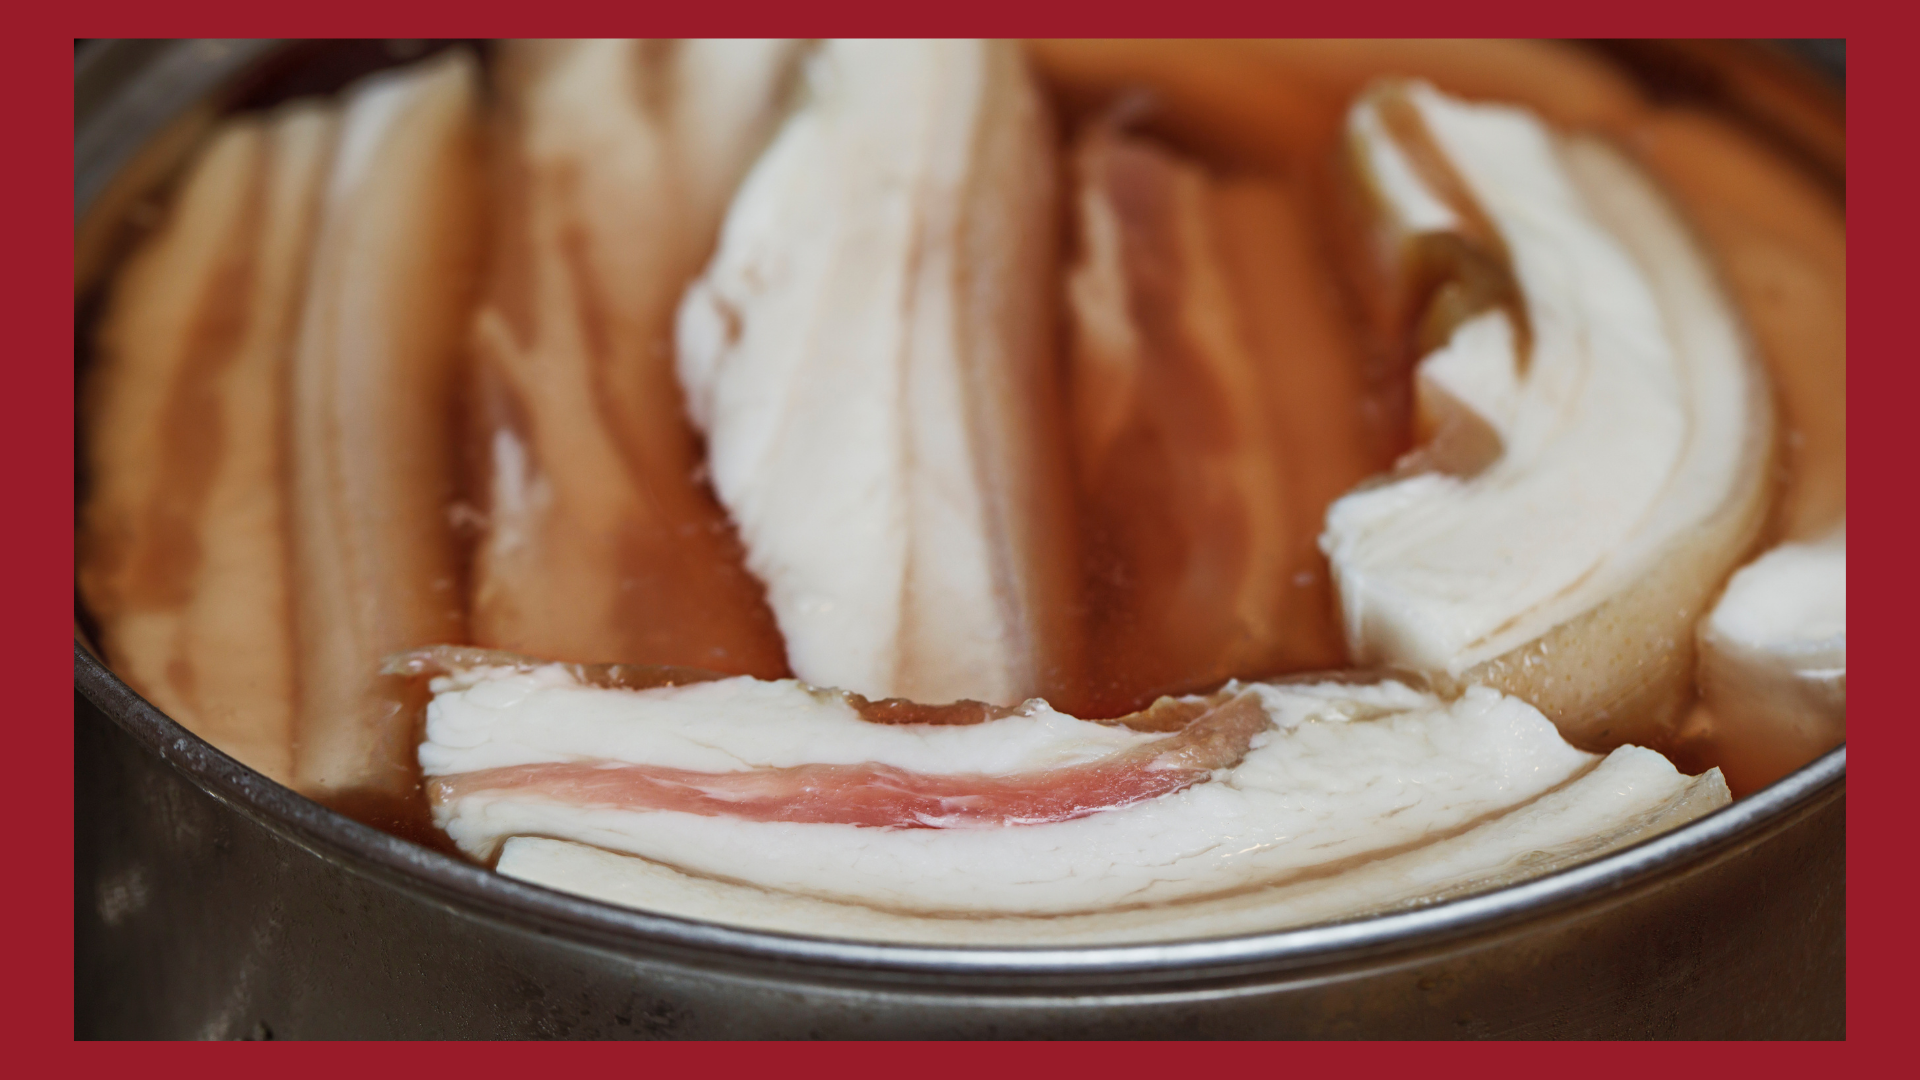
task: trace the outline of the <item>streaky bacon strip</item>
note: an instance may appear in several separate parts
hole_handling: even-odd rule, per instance
[[[1239,761],[1270,720],[1256,697],[1243,693],[1219,703],[1173,735],[1090,763],[1005,776],[924,774],[872,763],[849,765],[820,764],[719,773],[606,761],[592,761],[501,767],[428,780],[428,797],[437,804],[484,792],[532,793],[572,804],[628,810],[669,810],[758,821],[847,824],[872,827],[947,828],[1041,824],[1069,820],[1178,792]]]

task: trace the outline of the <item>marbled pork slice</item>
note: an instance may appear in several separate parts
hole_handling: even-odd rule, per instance
[[[572,660],[695,665],[718,671],[776,677],[786,674],[783,643],[730,524],[701,477],[702,457],[672,365],[672,327],[679,296],[710,253],[728,197],[776,124],[798,56],[799,42],[601,41],[505,42],[497,65],[502,117],[495,146],[494,251],[487,295],[475,319],[476,438],[485,526],[475,552],[471,589],[472,639],[480,645]]]
[[[1719,272],[1734,293],[1777,390],[1787,481],[1774,516],[1785,540],[1815,540],[1846,517],[1846,226],[1844,206],[1792,161],[1728,120],[1697,110],[1674,108],[1658,111],[1636,129],[1628,145],[1681,203],[1713,255]]]
[[[695,422],[706,432],[714,487],[742,534],[749,568],[765,583],[793,672],[812,683],[927,702],[970,698],[1008,705],[1068,681],[1077,639],[1070,617],[1077,577],[1052,336],[1057,218],[1051,119],[1016,46],[1006,43],[829,41],[811,59],[805,98],[752,170],[728,212],[716,256],[685,297],[678,321],[678,368]]]
[[[1148,126],[1216,155],[1292,172],[1325,155],[1337,141],[1346,107],[1367,84],[1387,73],[1429,80],[1441,89],[1476,100],[1509,101],[1529,107],[1553,122],[1575,128],[1625,129],[1648,111],[1637,83],[1612,63],[1573,43],[1537,40],[1272,39],[1252,40],[1057,39],[1028,41],[1025,46],[1052,90],[1072,106],[1094,110],[1151,88]]]
[[[1770,397],[1737,315],[1687,226],[1642,172],[1597,140],[1561,138],[1524,110],[1456,101],[1422,85],[1388,84],[1354,105],[1348,131],[1356,170],[1378,211],[1377,237],[1421,358],[1417,375],[1422,448],[1387,482],[1358,490],[1332,505],[1321,544],[1332,562],[1354,660],[1423,670],[1453,685],[1491,684],[1536,704],[1582,747],[1668,741],[1692,698],[1692,626],[1757,535],[1767,510],[1773,429]]]
[[[459,587],[461,560],[449,516],[456,484],[452,423],[455,364],[471,314],[482,227],[477,68],[471,55],[456,49],[419,65],[374,76],[349,92],[336,153],[325,188],[293,360],[290,399],[290,517],[296,640],[295,778],[301,789],[326,798],[407,799],[417,783],[410,765],[414,715],[377,674],[381,658],[396,649],[466,637],[465,600]]]
[[[332,109],[304,100],[266,114],[227,120],[190,169],[160,230],[134,255],[116,285],[98,338],[99,364],[85,396],[91,485],[79,527],[79,588],[99,623],[105,657],[126,680],[163,711],[240,761],[283,783],[291,777],[294,635],[288,598],[283,431],[287,367],[321,188],[338,121]]]
[[[1478,687],[1451,703],[1399,683],[1231,684],[1218,695],[1188,701],[1185,725],[1082,722],[1036,701],[968,725],[875,724],[847,696],[799,684],[738,678],[634,691],[587,686],[562,666],[469,669],[436,680],[421,756],[437,821],[468,854],[486,860],[511,835],[553,836],[643,857],[684,872],[825,899],[932,913],[1061,914],[1193,899],[1296,881],[1443,839],[1526,804],[1590,770],[1598,759],[1568,746],[1536,709]],[[1059,780],[1064,788],[1101,771],[1126,782],[1085,787],[1097,798],[1025,825],[992,813],[992,800]],[[862,825],[871,806],[907,793],[967,799],[974,809]],[[654,777],[679,790],[662,797],[657,785],[518,783],[545,770],[566,781],[592,771]],[[791,808],[761,797],[811,767],[831,784],[786,786]]]
[[[783,933],[928,945],[1054,946],[1158,942],[1265,932],[1406,909],[1504,886],[1560,870],[1665,832],[1728,803],[1729,795],[1717,769],[1695,778],[1683,777],[1655,752],[1624,746],[1574,781],[1528,804],[1449,838],[1321,876],[1211,898],[1093,913],[1037,917],[915,914],[690,875],[653,861],[568,841],[526,835],[505,841],[497,866],[499,873],[540,885],[658,914]]]
[[[1090,622],[1085,693],[1064,704],[1105,716],[1143,705],[1159,695],[1218,685],[1227,678],[1338,668],[1346,659],[1325,565],[1315,542],[1328,502],[1389,462],[1367,451],[1364,398],[1358,353],[1322,283],[1314,280],[1315,253],[1284,186],[1252,178],[1224,179],[1151,140],[1098,123],[1080,137],[1073,152],[1075,251],[1067,282],[1070,333],[1068,395],[1082,518]]]

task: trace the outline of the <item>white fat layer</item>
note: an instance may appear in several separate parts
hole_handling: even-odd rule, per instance
[[[1503,313],[1491,312],[1472,318],[1457,328],[1447,343],[1427,356],[1420,364],[1416,376],[1427,386],[1445,393],[1447,397],[1471,410],[1505,442],[1511,437],[1522,410],[1522,386],[1515,361],[1512,321]]]
[[[522,108],[528,120],[520,126],[521,151],[534,167],[573,169],[575,161],[589,157],[597,167],[573,174],[582,200],[609,196],[619,190],[608,187],[608,177],[627,185],[639,180],[643,187],[629,197],[672,201],[680,197],[673,134],[656,111],[639,102],[643,65],[635,62],[633,42],[619,39],[573,40],[556,46],[564,55],[545,64],[541,76],[527,81]],[[645,268],[671,256],[676,237],[649,237],[650,256],[621,266],[628,273],[645,281]],[[720,135],[733,134],[729,126]]]
[[[595,156],[621,158],[604,171],[611,176],[653,178],[655,183],[672,186],[672,197],[684,204],[681,224],[698,222],[697,235],[720,219],[725,201],[778,118],[773,113],[801,45],[788,39],[686,40],[667,52],[636,63],[634,42],[623,38],[567,41],[565,62],[552,64],[547,75],[529,86],[528,110],[531,115],[564,118],[525,126],[526,151],[534,160],[554,155],[571,160],[590,145]],[[662,102],[642,101],[628,107],[608,107],[610,94],[617,100],[649,97],[640,84],[641,79],[658,79],[668,84]]]
[[[481,792],[436,807],[436,821],[469,854],[489,858],[509,836],[532,835],[572,840],[653,860],[690,873],[827,899],[921,912],[1056,914],[1189,899],[1308,875],[1428,842],[1518,806],[1569,780],[1598,760],[1564,743],[1551,723],[1529,704],[1477,687],[1450,703],[1394,683],[1371,686],[1332,684],[1249,687],[1273,721],[1238,764],[1176,794],[1055,824],[939,830],[747,821],[727,817],[566,805],[524,792]],[[566,686],[563,673],[533,673],[440,682],[421,758],[433,774],[519,760],[569,760],[576,756],[738,769],[744,762],[877,761],[949,771],[1025,770],[1036,762],[1076,760],[1097,747],[1131,744],[1140,737],[1048,712],[975,726],[917,730],[866,724],[789,683],[725,682],[641,693]],[[600,708],[609,722],[576,729],[571,713]],[[617,712],[637,734],[606,735]]]
[[[494,523],[487,542],[499,555],[512,552],[528,543],[526,523],[533,520],[551,504],[553,497],[551,481],[533,467],[524,444],[509,426],[503,425],[495,430],[492,440],[492,468],[491,501]]]
[[[425,773],[434,776],[533,763],[607,760],[710,772],[789,767],[807,764],[881,764],[921,773],[1004,775],[1077,764],[1166,737],[1075,719],[1035,699],[1020,714],[975,725],[953,726],[877,724],[863,720],[839,695],[817,691],[793,680],[763,681],[745,677],[646,691],[609,690],[578,685],[558,664],[531,672],[493,671],[436,681],[420,757]]]
[[[1533,334],[1526,370],[1515,365],[1512,329],[1504,312],[1468,320],[1422,364],[1420,376],[1480,414],[1502,437],[1502,455],[1476,476],[1417,475],[1348,495],[1331,506],[1322,542],[1336,573],[1351,647],[1359,663],[1391,662],[1458,675],[1596,606],[1645,571],[1674,538],[1721,507],[1747,447],[1745,427],[1752,387],[1737,326],[1682,226],[1628,167],[1589,147],[1562,147],[1534,117],[1516,108],[1465,104],[1418,85],[1408,92],[1431,134],[1507,246]],[[1393,183],[1378,162],[1395,153],[1371,102],[1361,102],[1350,117],[1350,132],[1371,157],[1377,196],[1403,236],[1441,227],[1411,171]]]
[[[809,681],[875,696],[1018,701],[1031,681],[1017,637],[1008,631],[994,574],[992,522],[968,436],[956,349],[966,336],[953,302],[955,233],[982,105],[986,64],[980,42],[831,42],[821,46],[807,69],[809,94],[750,173],[728,212],[717,256],[684,298],[678,325],[678,364],[694,419],[707,433],[714,487],[741,531],[751,569],[765,584],[795,672]],[[937,613],[945,683],[901,686],[902,642],[918,631],[913,613]]]
[[[1723,640],[1749,649],[1772,652],[1835,651],[1844,658],[1846,625],[1846,563],[1845,523],[1815,541],[1782,543],[1735,573],[1710,617],[1708,631]]]
[[[506,841],[497,868],[504,875],[606,902],[686,918],[783,933],[921,944],[1057,946],[1175,940],[1264,932],[1375,913],[1508,885],[1640,841],[1728,803],[1728,791],[1717,770],[1693,780],[1678,776],[1659,754],[1622,746],[1589,773],[1525,806],[1456,836],[1317,879],[1147,909],[1040,918],[1004,917],[939,918],[887,911],[683,874],[660,863],[551,838],[517,837]]]
[[[423,85],[440,70],[439,65],[429,64],[371,76],[356,87],[347,105],[342,121],[338,147],[327,194],[329,203],[340,203],[350,198],[364,179],[388,132]]]

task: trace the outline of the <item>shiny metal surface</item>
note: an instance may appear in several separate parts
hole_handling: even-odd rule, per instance
[[[1268,935],[1164,945],[1074,949],[923,949],[784,937],[626,911],[510,880],[335,815],[230,760],[150,707],[76,642],[76,1033],[89,1037],[1211,1037],[1839,1037],[1845,1035],[1845,749],[1838,749],[1772,788],[1651,842],[1519,887],[1393,916]],[[281,51],[255,42],[194,64],[176,60],[188,46],[79,59],[76,149],[77,223],[179,117],[230,96],[235,79]],[[128,99],[173,103],[137,110]]]

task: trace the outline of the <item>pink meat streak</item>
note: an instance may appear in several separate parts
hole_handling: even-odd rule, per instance
[[[584,808],[675,811],[748,820],[909,828],[952,828],[1041,824],[1069,820],[1175,793],[1237,763],[1269,720],[1256,699],[1244,693],[1216,706],[1173,735],[1089,763],[1008,775],[918,773],[872,762],[850,765],[818,764],[717,773],[602,760],[510,766],[433,778],[428,783],[429,796],[436,805],[476,794],[525,794]]]

